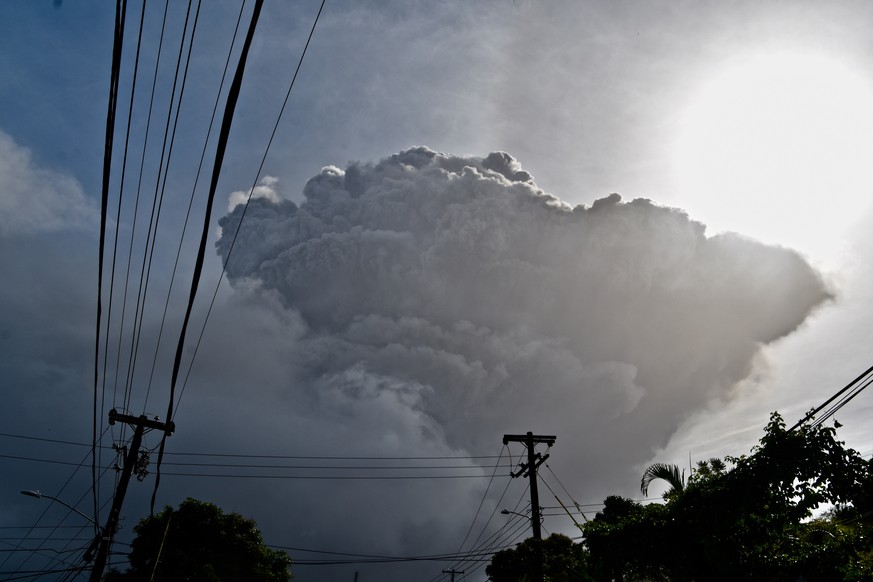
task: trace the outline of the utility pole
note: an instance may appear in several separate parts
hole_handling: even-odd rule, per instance
[[[101,578],[106,565],[111,544],[118,522],[122,505],[132,473],[136,470],[138,474],[145,472],[140,457],[140,449],[143,435],[146,429],[158,429],[170,436],[174,430],[173,422],[163,423],[157,420],[150,420],[144,415],[137,417],[118,413],[114,408],[109,413],[109,424],[114,425],[117,421],[135,426],[135,431],[129,448],[126,452],[123,469],[117,486],[107,521],[101,532],[97,554],[89,582],[99,582]]]
[[[502,444],[506,445],[510,442],[520,442],[526,445],[527,453],[527,463],[521,463],[519,471],[510,473],[513,478],[521,476],[528,476],[530,481],[530,492],[532,513],[531,518],[532,533],[537,549],[537,581],[543,581],[543,559],[541,543],[541,534],[540,511],[537,481],[537,468],[549,458],[548,452],[545,456],[535,452],[535,444],[546,443],[550,448],[554,443],[557,437],[553,435],[535,435],[529,431],[524,435],[504,435]]]
[[[527,449],[528,463],[520,465],[520,470],[515,473],[510,473],[513,478],[521,476],[528,476],[530,481],[530,491],[532,512],[531,517],[532,532],[535,539],[541,540],[540,513],[536,469],[549,458],[549,454],[543,456],[535,452],[535,445],[542,443],[552,446],[556,440],[556,436],[534,435],[530,431],[523,435],[504,435],[503,440],[504,446],[510,442],[523,442]]]
[[[455,574],[464,574],[464,571],[458,571],[453,568],[449,569],[443,569],[442,572],[445,573],[451,574],[451,582],[454,582],[455,578]]]

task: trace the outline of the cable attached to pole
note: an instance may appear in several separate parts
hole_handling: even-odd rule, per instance
[[[95,519],[98,518],[97,467],[98,400],[101,320],[102,316],[102,291],[108,202],[111,171],[111,163],[122,50],[127,0],[116,0],[116,10],[113,47],[104,149],[101,203],[101,221],[100,228],[96,326],[94,372],[93,416],[92,429],[92,462],[93,500]]]
[[[169,401],[166,417],[167,424],[171,424],[174,407],[175,392],[184,346],[186,334],[198,288],[203,266],[211,219],[211,214],[219,177],[233,120],[233,116],[239,95],[248,54],[264,0],[256,0],[251,19],[233,80],[230,86],[219,135],[210,186],[205,209],[203,227],[192,279],[190,295],[175,355],[171,380]],[[167,434],[165,432],[161,440],[156,468],[156,477],[150,510],[153,515],[157,492],[160,484],[160,470],[165,448]]]

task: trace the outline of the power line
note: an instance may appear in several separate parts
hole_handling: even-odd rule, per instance
[[[502,542],[496,540],[504,536],[505,531],[512,527],[516,528],[512,532],[506,535],[511,536],[520,529],[525,530],[528,524],[527,520],[523,520],[519,525],[518,519],[514,516],[505,523],[487,538],[480,543],[478,542],[485,530],[484,527],[473,546],[472,551],[482,551],[492,553]],[[514,510],[517,510],[526,496],[528,491],[528,486],[526,486],[514,506]],[[467,566],[465,561],[458,561],[451,565],[451,569],[456,569]],[[494,513],[504,497],[511,481],[510,479],[499,501],[495,505],[495,509],[491,517],[493,517]],[[446,579],[445,573],[440,573],[433,577],[430,582]]]
[[[116,10],[110,80],[110,84],[105,133],[101,196],[101,220],[100,225],[97,294],[93,392],[92,447],[92,480],[95,487],[93,499],[94,510],[96,514],[98,503],[96,485],[97,464],[98,402],[101,321],[102,315],[103,276],[110,176],[118,90],[125,18],[127,4],[126,0],[116,0]]]
[[[163,474],[168,476],[191,477],[225,478],[246,479],[303,480],[445,480],[490,478],[488,475],[432,475],[428,476],[414,475],[386,476],[365,476],[309,475],[267,475],[233,474],[197,473],[163,472]],[[508,477],[511,475],[507,474],[498,477]]]
[[[166,452],[165,455],[170,456],[219,457],[228,458],[251,458],[297,460],[307,459],[312,460],[378,460],[382,461],[393,460],[467,460],[490,459],[500,459],[503,455],[463,455],[419,456],[356,456],[316,455],[294,455],[260,454],[202,452]],[[91,446],[85,443],[59,439],[54,439],[18,434],[0,432],[0,437],[12,438],[76,446]]]
[[[170,130],[182,59],[193,0],[188,0],[170,97],[163,137],[148,228],[146,238],[140,276],[137,305],[138,309],[135,315],[135,340],[128,371],[128,382],[123,403],[124,408],[129,408],[132,395],[133,382],[145,314],[147,295],[151,278],[151,270],[163,203],[163,190],[161,186],[161,174],[167,175],[171,158],[172,148],[175,138],[176,124],[173,124],[172,134]],[[176,122],[180,113],[187,74],[187,67],[184,73],[178,101],[176,105]],[[193,43],[193,33],[190,41]]]
[[[77,473],[87,462],[91,452],[89,451],[76,466],[75,468],[64,483],[53,497],[60,497]],[[51,508],[51,504],[48,504],[38,517],[34,525],[25,533],[25,537],[29,537],[30,533],[39,523]],[[30,559],[34,554],[32,553],[20,563],[19,562],[18,569],[22,568]],[[5,565],[13,554],[11,552],[2,563],[0,561],[0,569]],[[93,490],[93,483],[92,487],[87,490],[85,496]],[[97,440],[102,439],[105,432],[96,439]],[[50,536],[54,531],[53,529],[48,535]],[[84,494],[80,500],[84,498]]]
[[[320,550],[296,547],[276,545],[268,545],[270,548],[290,551],[338,556],[344,556],[354,558],[360,558],[372,561],[444,561],[474,557],[478,558],[486,556],[490,556],[490,552],[474,551],[462,553],[454,553],[436,554],[416,556],[396,556],[373,554],[366,554]],[[293,564],[312,562],[295,558]],[[350,561],[346,563],[365,563],[361,562]]]
[[[475,513],[472,521],[468,529],[464,538],[459,546],[458,551],[459,553],[463,548],[463,547],[470,535],[485,501],[496,474],[499,463],[499,458],[497,463],[494,468],[494,469]],[[507,448],[505,444],[501,451],[501,456]]]
[[[172,422],[176,387],[188,328],[202,272],[213,204],[236,105],[241,88],[242,80],[248,55],[262,6],[264,0],[256,0],[246,36],[244,40],[236,71],[230,86],[220,129],[211,179],[204,214],[204,221],[193,274],[190,293],[174,358],[166,420],[168,424]],[[166,431],[161,440],[156,467],[155,485],[150,506],[153,512],[157,493],[160,484],[161,468],[167,435]]]
[[[117,407],[117,399],[120,370],[120,362],[127,309],[127,300],[130,283],[131,267],[133,263],[133,252],[139,213],[140,197],[142,190],[145,162],[151,127],[151,121],[155,103],[158,75],[163,49],[163,42],[166,29],[169,0],[165,0],[157,51],[144,132],[133,212],[133,217],[129,245],[122,306],[122,319],[119,334],[116,358],[115,383],[113,395],[113,407]],[[139,293],[137,293],[137,302],[134,308],[134,319],[132,323],[135,332],[131,336],[131,343],[127,363],[127,370],[125,374],[124,393],[123,398],[126,402],[130,381],[129,372],[133,357],[137,316],[139,312]]]
[[[195,360],[211,313],[236,241],[252,195],[260,178],[267,157],[301,68],[325,5],[326,0],[322,0],[299,59],[269,139],[262,157],[247,199],[243,207],[240,219],[231,242],[202,325],[180,392],[178,406],[181,402]]]
[[[176,136],[186,87],[191,56],[193,52],[194,42],[200,15],[201,2],[198,0],[190,37],[188,41],[188,52],[182,74],[181,84],[166,157],[167,161],[161,181],[159,168],[158,183],[156,183],[156,195],[158,185],[160,183],[160,194],[157,206],[157,214],[155,218],[154,233],[148,260],[149,264],[148,273],[146,277],[147,283],[150,277],[151,268],[156,244],[161,212],[163,208],[164,197]],[[176,67],[172,94],[175,95],[176,84],[179,74],[179,68],[184,50],[185,41],[192,0],[189,0]],[[164,325],[164,318],[162,318],[146,392],[144,409],[147,405]],[[172,100],[171,100],[165,132],[165,147],[172,109]],[[171,281],[168,298],[172,288]],[[139,324],[142,325],[142,317]],[[184,237],[184,230],[181,236]]]
[[[365,470],[394,471],[423,470],[473,470],[478,471],[493,468],[495,472],[499,468],[508,468],[508,465],[499,464],[483,466],[479,465],[320,465],[316,464],[304,465],[299,465],[239,463],[212,463],[165,461],[164,465],[170,466],[191,467],[259,469],[306,470],[305,469],[358,471]],[[18,455],[0,454],[0,458],[74,466],[79,466],[74,462]],[[477,475],[476,477],[485,477],[488,475]]]
[[[850,401],[871,383],[873,372],[873,366],[871,366],[854,379],[823,403],[816,408],[809,412],[800,420],[787,431],[792,432],[804,423],[815,417],[820,411],[847,392],[852,390],[849,396],[845,397],[834,406],[821,418],[813,423],[813,427],[819,425]]]
[[[217,111],[234,47],[247,0],[243,0],[241,4],[234,30],[229,47],[224,67],[211,114],[198,165],[185,217],[168,288],[158,336],[158,345],[162,337],[164,325],[169,306],[172,289],[175,282],[185,236],[190,218],[196,192],[203,166]],[[157,356],[157,347],[149,381],[149,387],[151,383],[151,377],[154,373]],[[148,391],[142,408],[146,408],[148,401]]]
[[[119,227],[121,220],[121,212],[130,138],[132,115],[134,107],[134,102],[145,16],[146,0],[143,0],[138,33],[134,69],[129,101],[121,170],[120,175],[120,181],[114,233],[109,285],[108,309],[105,334],[103,346],[103,364],[101,384],[101,408],[99,416],[100,432],[103,430],[103,417],[105,413],[106,387],[109,356],[109,341],[111,333],[113,308],[113,302],[115,291],[116,265],[118,255]],[[96,513],[100,495],[99,486],[99,481],[94,481],[94,500],[95,522],[97,517]],[[102,455],[97,464],[102,463]]]

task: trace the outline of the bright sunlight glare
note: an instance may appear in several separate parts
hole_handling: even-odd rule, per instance
[[[844,230],[867,208],[873,192],[873,88],[843,64],[819,56],[785,53],[743,59],[712,79],[696,94],[683,117],[675,151],[675,162],[681,205],[710,227],[708,232],[735,231],[767,242],[797,248],[815,258],[829,260],[839,252]]]

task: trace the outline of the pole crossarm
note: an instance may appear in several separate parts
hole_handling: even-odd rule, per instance
[[[552,435],[533,435],[530,431],[526,434],[521,435],[517,434],[508,434],[503,436],[503,444],[505,445],[511,442],[521,442],[526,444],[529,442],[536,444],[546,444],[549,446],[553,446],[556,440],[556,436]]]
[[[133,425],[137,425],[141,424],[144,428],[161,430],[165,432],[168,436],[172,435],[175,429],[175,425],[172,421],[165,423],[161,422],[158,418],[150,419],[144,415],[136,416],[118,413],[114,408],[108,413],[108,421],[111,426],[118,422]]]

